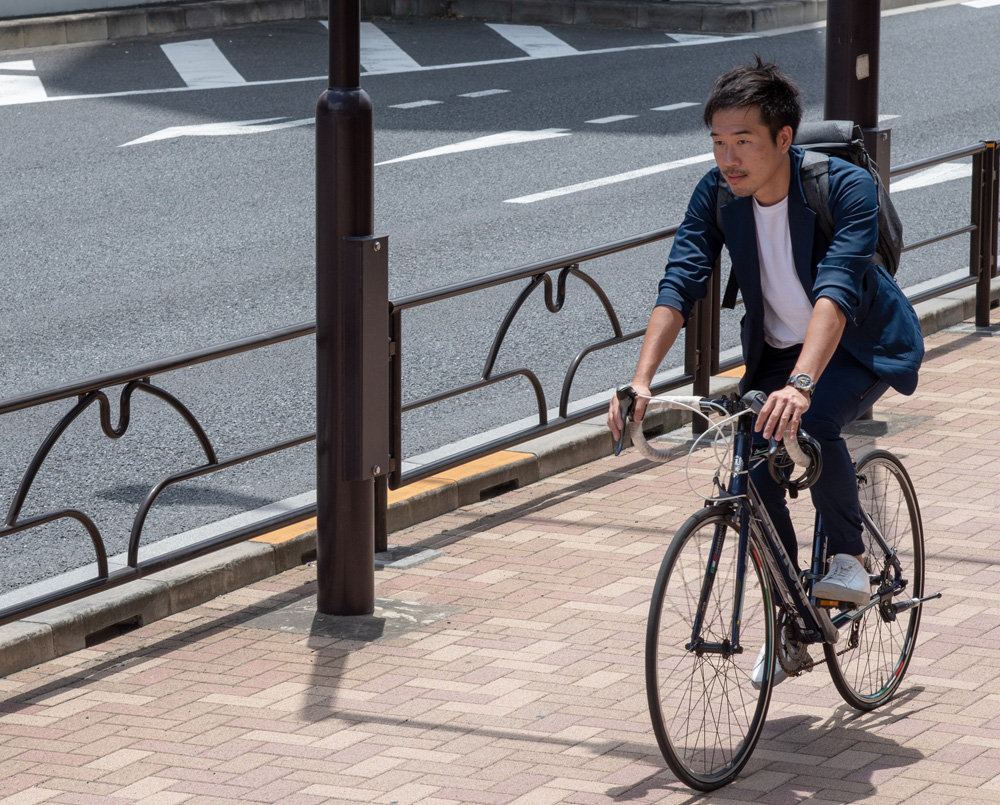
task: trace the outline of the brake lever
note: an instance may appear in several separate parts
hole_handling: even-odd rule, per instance
[[[619,403],[619,407],[622,417],[621,431],[615,447],[614,455],[619,456],[623,448],[627,424],[630,420],[635,408],[636,394],[634,390],[630,385],[618,387],[616,394]]]

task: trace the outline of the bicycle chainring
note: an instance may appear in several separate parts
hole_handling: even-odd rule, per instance
[[[790,677],[797,676],[812,669],[814,664],[807,652],[806,646],[801,639],[801,633],[795,619],[788,616],[783,607],[779,612],[778,623],[778,637],[780,644],[776,654],[778,663],[784,672]],[[807,660],[803,663],[800,658],[804,655]]]

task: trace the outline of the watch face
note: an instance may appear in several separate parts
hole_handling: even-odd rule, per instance
[[[811,391],[815,386],[810,376],[803,374],[798,374],[790,378],[789,383],[799,390],[806,391]]]

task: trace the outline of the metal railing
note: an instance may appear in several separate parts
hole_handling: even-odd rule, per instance
[[[394,459],[389,477],[381,476],[376,485],[377,505],[382,508],[382,533],[375,536],[384,548],[384,510],[387,485],[394,489],[500,450],[592,418],[607,409],[604,402],[570,410],[573,382],[581,363],[588,355],[641,337],[644,331],[623,332],[611,300],[597,282],[580,267],[587,263],[671,238],[678,229],[673,226],[600,247],[403,298],[390,302],[390,442]],[[61,417],[35,453],[21,479],[0,532],[1,538],[62,520],[78,522],[91,539],[97,566],[96,577],[0,610],[1,625],[165,569],[219,549],[315,516],[315,503],[147,560],[138,559],[146,517],[161,493],[176,483],[208,475],[313,441],[316,433],[305,434],[221,460],[202,426],[188,408],[169,391],[151,383],[156,376],[312,335],[316,332],[315,322],[303,324],[101,375],[57,387],[0,401],[0,415],[75,398],[76,403]],[[110,570],[104,539],[92,518],[79,509],[63,508],[21,519],[21,512],[42,465],[70,424],[91,405],[98,404],[102,432],[115,440],[126,434],[130,421],[130,401],[135,393],[149,394],[170,406],[194,433],[206,458],[205,463],[160,479],[146,495],[135,516],[129,536],[126,567]],[[406,403],[402,401],[403,312],[499,286],[525,282],[494,336],[479,379]],[[407,472],[401,471],[402,414],[519,377],[524,378],[533,388],[538,411],[536,424]],[[580,280],[597,298],[614,336],[587,345],[578,352],[564,374],[556,416],[550,419],[545,393],[536,373],[528,367],[494,373],[497,356],[520,311],[535,292],[541,290],[547,311],[556,315],[564,306],[569,278]],[[970,272],[967,279],[944,281],[911,297],[914,303],[973,285],[977,286],[976,323],[981,327],[989,324],[991,279],[997,275],[1000,157],[996,142],[988,142],[902,165],[892,171],[894,177],[968,157],[973,157],[971,224],[906,245],[907,252],[962,235],[970,235]],[[706,394],[712,374],[740,365],[740,359],[720,363],[720,272],[715,271],[708,296],[696,306],[686,327],[684,371],[654,389],[659,392],[692,383],[696,394]],[[112,426],[108,389],[121,386],[118,423]]]
[[[391,436],[392,456],[401,456],[402,413],[522,376],[533,385],[538,408],[538,423],[403,473],[398,459],[387,481],[392,490],[467,462],[585,420],[606,411],[607,403],[597,404],[568,413],[572,384],[582,359],[593,353],[642,336],[645,330],[623,333],[612,304],[598,283],[580,268],[584,263],[667,239],[677,233],[677,225],[608,245],[397,300],[391,304],[392,374]],[[494,338],[479,379],[408,403],[401,403],[402,312],[502,285],[527,281],[527,285],[510,306]],[[570,363],[562,383],[557,418],[548,420],[546,398],[536,374],[528,367],[493,375],[496,356],[518,312],[534,291],[544,287],[546,308],[555,315],[563,307],[568,276],[580,278],[598,296],[615,336],[585,346]],[[971,224],[906,245],[902,251],[910,251],[969,233],[971,237],[969,277],[940,283],[910,298],[914,303],[977,284],[982,303],[977,302],[977,325],[988,325],[990,279],[997,275],[997,191],[998,151],[996,142],[987,142],[899,166],[891,172],[892,178],[972,156],[973,162]],[[743,364],[740,358],[720,363],[720,271],[716,270],[705,298],[696,304],[685,328],[685,366],[682,374],[656,388],[657,393],[693,384],[695,394],[707,394],[711,376]],[[556,273],[557,298],[552,300],[552,273]],[[980,309],[986,312],[981,320],[978,315]]]
[[[59,419],[34,454],[21,479],[0,530],[0,539],[61,520],[76,521],[87,533],[93,546],[98,576],[0,610],[1,625],[146,576],[315,515],[315,505],[303,507],[144,561],[139,561],[142,533],[147,515],[161,493],[177,483],[228,469],[315,440],[315,433],[301,435],[220,461],[204,428],[190,410],[170,392],[150,382],[156,376],[315,334],[315,323],[305,323],[221,345],[107,373],[57,387],[0,401],[0,415],[76,398],[73,407]],[[99,407],[101,431],[113,441],[126,435],[131,421],[131,400],[137,391],[162,400],[181,417],[198,441],[206,460],[204,464],[161,478],[146,495],[133,520],[128,542],[126,567],[110,571],[105,540],[92,517],[79,509],[61,508],[21,519],[21,512],[41,467],[63,434],[82,413],[95,404]],[[111,405],[106,390],[124,385],[118,400],[118,424],[111,423]]]

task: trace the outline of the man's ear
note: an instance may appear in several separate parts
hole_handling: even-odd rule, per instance
[[[794,135],[791,126],[786,125],[777,132],[776,143],[781,153],[787,153],[792,143]]]

